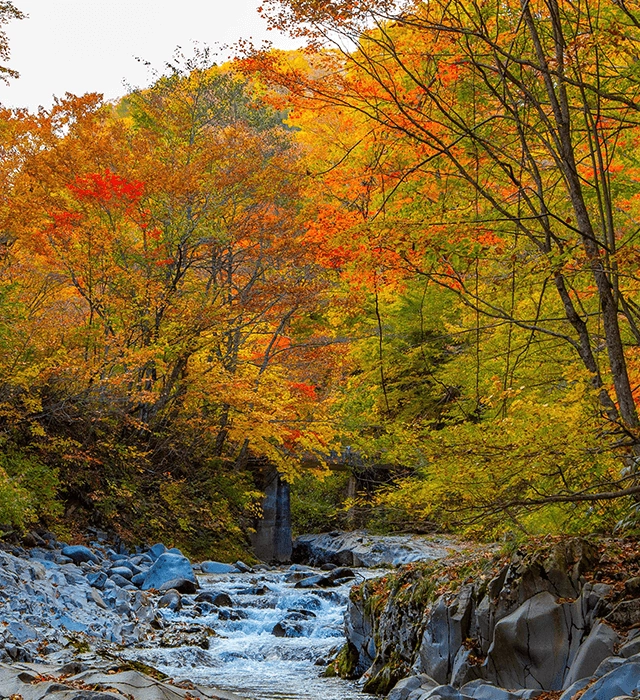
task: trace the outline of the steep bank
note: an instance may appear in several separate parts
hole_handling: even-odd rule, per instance
[[[362,678],[365,691],[389,695],[393,700],[464,700],[468,699],[507,700],[541,696],[569,700],[582,694],[582,700],[607,700],[640,692],[640,555],[637,542],[621,541],[590,542],[578,538],[525,548],[510,557],[454,557],[447,562],[411,564],[381,579],[368,581],[352,589],[346,617],[347,643],[332,667],[343,677]]]

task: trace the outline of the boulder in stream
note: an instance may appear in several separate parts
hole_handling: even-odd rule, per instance
[[[158,589],[161,593],[173,589],[185,594],[192,594],[197,592],[198,588],[197,582],[182,577],[178,577],[164,582]]]
[[[157,559],[147,573],[141,586],[142,590],[148,590],[154,588],[160,590],[163,585],[175,579],[182,579],[190,582],[197,587],[197,581],[190,562],[186,557],[177,554],[169,553],[163,553]]]
[[[196,596],[195,601],[196,603],[205,602],[218,607],[232,607],[232,600],[228,593],[211,591],[203,591]]]
[[[201,569],[204,574],[216,574],[237,573],[238,569],[232,565],[219,562],[211,561],[205,561],[201,563]]]

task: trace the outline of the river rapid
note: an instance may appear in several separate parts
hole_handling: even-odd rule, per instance
[[[208,650],[195,647],[132,649],[126,655],[150,664],[178,681],[186,680],[231,691],[251,700],[360,700],[364,697],[355,684],[336,678],[322,678],[326,662],[344,642],[344,615],[351,585],[381,573],[365,569],[356,570],[357,578],[334,588],[296,588],[295,567],[255,574],[224,574],[200,576],[201,593],[228,594],[231,604],[212,606],[206,604],[186,605],[176,613],[164,608],[162,613],[168,625],[193,622],[210,626],[219,636],[210,637]],[[296,636],[277,636],[272,632],[279,625],[278,632]]]

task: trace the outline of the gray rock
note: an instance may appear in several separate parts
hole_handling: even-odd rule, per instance
[[[296,583],[312,577],[317,576],[313,571],[294,571],[285,575],[285,581],[288,583]]]
[[[610,656],[603,660],[599,665],[593,675],[597,678],[600,678],[614,670],[620,666],[626,663],[626,659],[616,656]]]
[[[146,577],[147,573],[148,572],[142,572],[138,574],[133,575],[131,579],[131,583],[139,587],[142,585]]]
[[[239,560],[237,561],[236,561],[234,566],[239,572],[243,573],[247,573],[251,572],[251,567],[250,567],[243,562]]]
[[[640,577],[634,577],[629,579],[625,583],[625,588],[628,593],[636,597],[640,597]]]
[[[475,680],[461,687],[461,692],[475,700],[527,700],[531,698],[535,698],[544,691],[538,690],[525,690],[511,691],[497,687],[483,680]]]
[[[275,625],[272,630],[272,634],[277,637],[286,637],[291,638],[303,636],[303,628],[301,624],[288,620],[283,620]]]
[[[87,593],[87,600],[95,602],[97,606],[103,609],[109,609],[105,602],[98,590],[91,588]]]
[[[625,695],[637,695],[640,690],[640,659],[635,661],[631,659],[626,661],[621,665],[604,675],[588,688],[581,697],[581,700],[613,700],[616,696]]]
[[[190,594],[196,593],[198,586],[196,582],[181,577],[171,579],[163,583],[158,589],[161,593],[162,592],[174,589],[181,593]]]
[[[176,589],[171,589],[166,592],[160,599],[158,602],[158,608],[167,608],[173,611],[177,611],[181,609],[182,605],[182,599],[180,594]]]
[[[450,677],[450,683],[455,687],[460,687],[480,676],[480,670],[476,663],[472,661],[472,651],[461,645],[453,661]]]
[[[126,567],[131,573],[133,575],[139,574],[143,572],[143,568],[135,564],[129,560],[118,560],[113,563],[113,568],[118,567]],[[144,570],[146,570],[146,566]]]
[[[76,564],[83,562],[88,562],[99,563],[100,561],[96,554],[87,547],[81,545],[65,546],[61,552],[64,557],[67,557]]]
[[[353,675],[360,676],[372,665],[377,653],[372,621],[371,617],[364,608],[364,602],[360,600],[354,601],[349,599],[345,616],[345,629],[347,640],[358,653],[358,661]],[[418,673],[422,670],[418,668]]]
[[[42,580],[46,578],[46,569],[44,565],[38,562],[32,561],[29,567],[29,571],[32,580]]]
[[[589,679],[583,679],[576,682],[564,691],[561,696],[559,700],[572,700],[577,693],[585,688],[590,684],[591,680]]]
[[[184,557],[174,554],[164,553],[159,556],[147,573],[141,587],[143,591],[153,588],[160,589],[162,585],[172,580],[180,578],[191,582],[197,586],[197,581],[189,560]]]
[[[148,552],[148,556],[154,561],[155,561],[163,554],[167,552],[167,547],[161,543],[157,543],[150,548]]]
[[[64,689],[60,691],[50,683],[39,684],[34,688],[42,690],[36,695],[31,692],[24,694],[25,700],[93,700],[121,700],[134,697],[138,700],[181,700],[194,696],[207,700],[215,698],[224,698],[230,700],[241,700],[234,694],[196,686],[190,690],[157,680],[133,670],[108,673],[107,670],[95,669],[81,672],[59,683]],[[17,680],[17,684],[9,686],[2,675],[0,675],[0,684],[9,688],[17,694],[30,690],[27,673],[24,682]],[[72,685],[88,688],[93,690],[73,690]],[[47,675],[56,676],[60,671],[50,670]],[[19,673],[13,673],[14,679]],[[11,681],[9,676],[6,681]],[[4,670],[0,667],[0,673]],[[70,683],[65,687],[66,682]]]
[[[28,640],[34,640],[38,638],[38,633],[35,628],[23,622],[14,621],[9,623],[7,629],[8,631],[16,641],[22,644]]]
[[[205,561],[201,563],[201,569],[203,573],[208,574],[219,574],[232,573],[239,572],[237,568],[231,565],[213,561]]]
[[[121,587],[119,588],[125,588],[131,584],[131,581],[130,581],[119,574],[113,574],[109,577],[116,585]]]
[[[563,688],[567,688],[580,679],[592,676],[602,661],[614,654],[614,650],[619,641],[618,634],[606,623],[599,621],[593,628],[581,645],[572,664],[565,678]]]
[[[627,628],[640,624],[640,598],[620,602],[605,619],[615,625]]]
[[[347,567],[337,567],[328,572],[328,577],[333,580],[336,581],[340,579],[345,580],[355,578],[356,576],[355,572],[351,569]]]
[[[116,566],[110,569],[110,576],[112,579],[114,575],[118,575],[131,581],[132,576],[132,572],[128,567],[120,566]]]
[[[489,650],[486,663],[487,678],[498,686],[516,689],[523,688],[557,690],[562,689],[565,671],[573,662],[582,634],[583,622],[578,608],[573,604],[559,604],[553,595],[547,592],[541,592],[529,599],[509,615],[500,620],[495,626],[493,642]]]
[[[138,566],[144,566],[152,564],[154,560],[149,554],[144,553],[131,558],[131,561]]]
[[[21,646],[9,643],[5,643],[5,651],[13,662],[20,662],[29,663],[33,660],[31,655],[26,649]]]
[[[449,622],[448,609],[443,597],[440,597],[432,608],[427,620],[419,651],[419,669],[426,674],[442,684],[449,680],[450,668],[450,658],[457,653],[457,648],[452,651],[449,630]],[[458,647],[462,640],[460,639],[458,643]]]
[[[431,690],[427,691],[427,694],[423,696],[424,700],[468,700],[469,696],[462,694],[460,690],[456,689],[452,686],[448,685],[440,685]]]
[[[387,696],[388,700],[407,700],[412,691],[419,689],[424,690],[428,690],[437,687],[438,683],[424,674],[419,675],[411,676],[401,680],[397,683]]]
[[[66,614],[64,614],[53,620],[52,624],[57,624],[57,626],[62,627],[66,629],[71,632],[87,632],[89,628],[87,624],[71,617]]]
[[[210,591],[206,591],[197,595],[195,599],[195,603],[201,602],[205,602],[218,607],[232,607],[232,600],[228,594],[223,592],[217,593]]]
[[[618,652],[619,656],[626,658],[633,656],[640,653],[640,634],[625,643],[620,648]]]

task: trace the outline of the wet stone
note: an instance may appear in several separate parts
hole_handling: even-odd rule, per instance
[[[232,610],[220,609],[218,612],[218,619],[222,621],[238,621],[248,619],[248,613],[243,610]]]
[[[219,562],[211,561],[203,561],[200,566],[203,573],[208,574],[217,574],[234,573],[238,571],[238,570],[235,566]]]
[[[210,591],[205,591],[198,594],[195,599],[195,603],[205,602],[215,606],[224,607],[232,607],[232,602],[231,597],[226,593],[217,593]]]
[[[186,594],[192,594],[196,592],[198,588],[197,583],[187,578],[178,577],[164,582],[163,584],[158,587],[158,591],[167,591],[173,589]]]
[[[174,611],[180,610],[182,606],[182,598],[179,592],[175,589],[171,589],[164,594],[158,601],[158,608],[167,608]]]
[[[272,631],[272,634],[277,637],[299,637],[303,636],[303,626],[290,620],[284,620],[275,625]]]
[[[161,635],[160,644],[164,647],[172,647],[195,646],[204,649],[209,649],[209,639],[216,634],[212,628],[199,625],[174,625]]]

